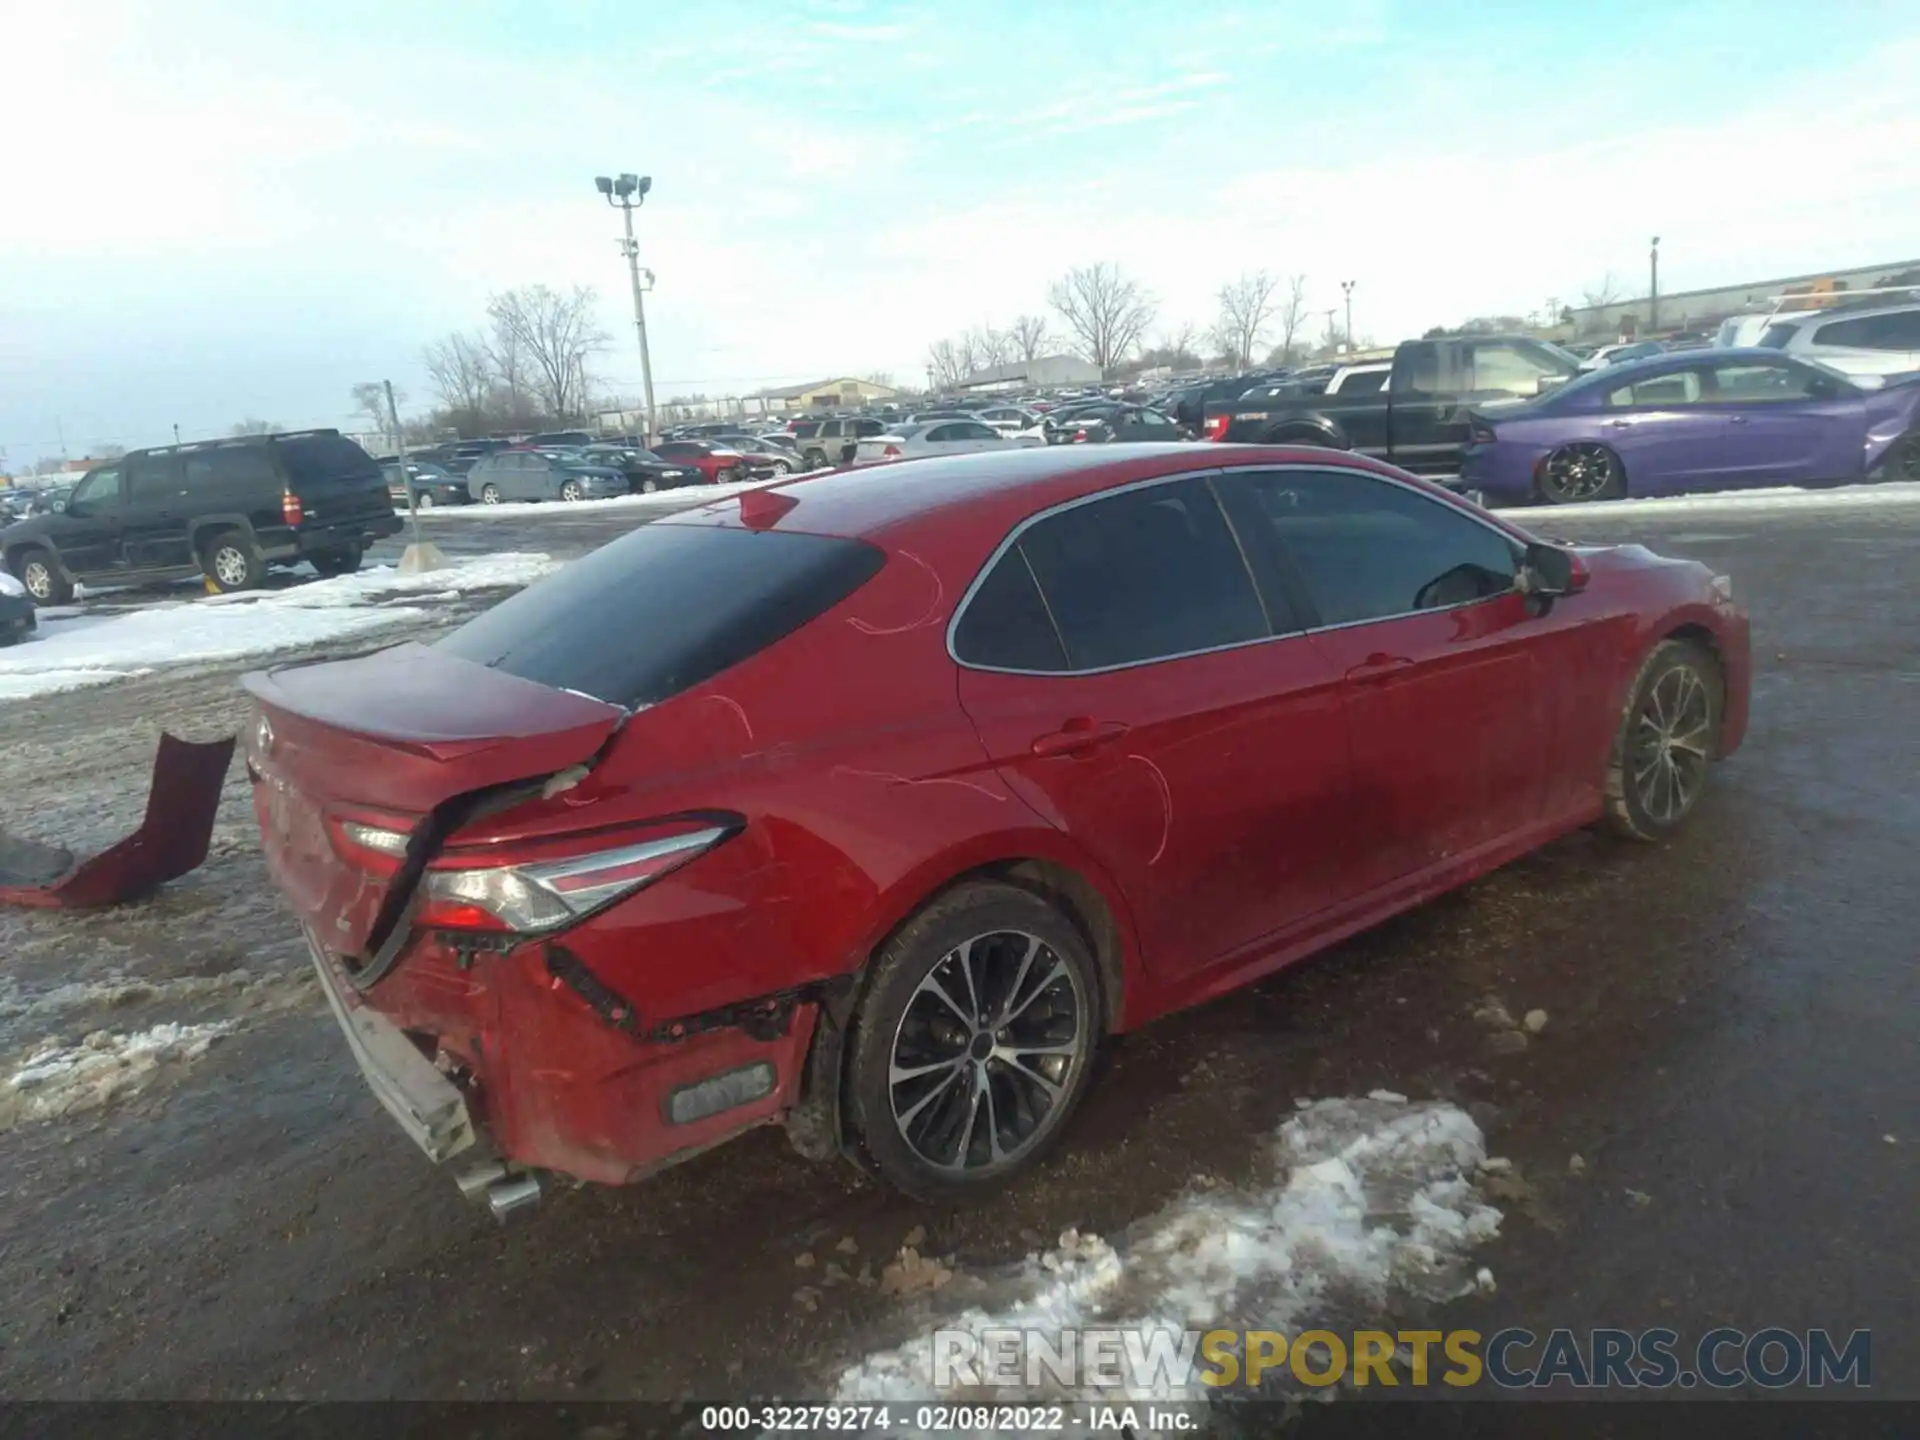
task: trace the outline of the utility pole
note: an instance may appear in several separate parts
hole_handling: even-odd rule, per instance
[[[1651,243],[1650,262],[1649,331],[1657,330],[1659,323],[1659,251],[1660,237],[1654,236]]]
[[[1335,316],[1340,312],[1336,309],[1330,308],[1322,312],[1326,321],[1326,328],[1329,345],[1337,356],[1339,352],[1339,339],[1334,324]]]
[[[404,549],[399,568],[402,573],[417,573],[445,568],[447,561],[438,548],[423,541],[421,537],[417,498],[408,465],[403,432],[398,415],[393,387],[389,379],[382,382],[393,434],[400,477],[406,488],[412,535],[412,542]]]
[[[1353,354],[1354,344],[1354,336],[1352,322],[1352,296],[1356,281],[1347,280],[1340,283],[1345,296],[1346,348],[1349,355]]]
[[[629,264],[636,329],[641,361],[646,419],[646,447],[651,448],[657,437],[655,401],[643,300],[642,271],[638,261],[638,248],[633,225],[633,210],[643,202],[651,187],[651,177],[624,173],[617,177],[596,176],[595,186],[609,204],[622,209],[625,233],[621,248]],[[648,289],[653,283],[652,271],[646,271]]]
[[[177,448],[181,443],[180,429],[176,421],[172,426],[174,441]]]

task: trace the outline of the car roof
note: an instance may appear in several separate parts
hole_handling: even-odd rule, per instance
[[[969,512],[1003,512],[1010,520],[1083,496],[1140,480],[1254,464],[1303,463],[1407,479],[1394,468],[1361,456],[1315,448],[1179,442],[1158,442],[1124,446],[1052,446],[911,460],[800,477],[660,519],[657,524],[685,523],[772,529],[873,540],[904,536],[931,521],[958,518]]]

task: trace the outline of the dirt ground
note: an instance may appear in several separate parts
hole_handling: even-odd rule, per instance
[[[803,1162],[776,1131],[755,1133],[637,1188],[562,1190],[504,1229],[468,1205],[381,1113],[351,1063],[263,871],[239,765],[230,774],[209,864],[148,903],[91,916],[0,911],[0,1054],[14,1064],[47,1039],[206,1025],[204,1054],[186,1044],[118,1078],[122,1092],[59,1116],[0,1109],[0,1392],[10,1397],[659,1398],[818,1393],[839,1365],[917,1325],[939,1294],[904,1303],[852,1280],[822,1280],[815,1309],[795,1300],[802,1253],[855,1274],[924,1226],[923,1252],[984,1271],[1071,1227],[1111,1235],[1207,1175],[1234,1184],[1296,1099],[1389,1090],[1464,1104],[1513,1168],[1499,1188],[1508,1223],[1483,1255],[1499,1287],[1419,1320],[1468,1325],[1872,1328],[1875,1394],[1920,1397],[1920,1045],[1913,892],[1920,833],[1920,508],[1602,517],[1542,525],[1582,539],[1634,539],[1729,570],[1755,621],[1753,729],[1690,830],[1669,846],[1631,848],[1584,833],[1249,990],[1115,1042],[1059,1156],[996,1201],[957,1213],[927,1212],[876,1190],[846,1165]],[[242,712],[231,669],[152,678],[0,708],[0,787],[10,828],[79,847],[101,845],[138,822],[155,733],[231,734]],[[466,524],[466,546],[572,553],[604,537],[609,522],[559,517]],[[1513,1019],[1538,1008],[1546,1023],[1532,1034]]]

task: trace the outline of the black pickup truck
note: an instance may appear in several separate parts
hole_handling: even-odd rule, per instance
[[[1396,350],[1387,386],[1369,393],[1318,394],[1281,385],[1260,394],[1207,404],[1203,432],[1212,441],[1297,444],[1344,449],[1390,461],[1406,470],[1436,476],[1456,475],[1469,435],[1469,416],[1474,410],[1493,412],[1535,397],[1579,373],[1579,359],[1549,343],[1523,336],[1475,335],[1403,342]]]

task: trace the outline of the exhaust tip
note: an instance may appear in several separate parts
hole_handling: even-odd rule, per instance
[[[541,1185],[535,1175],[522,1175],[498,1181],[488,1186],[486,1193],[488,1204],[495,1218],[503,1223],[515,1213],[537,1204],[541,1197]]]

